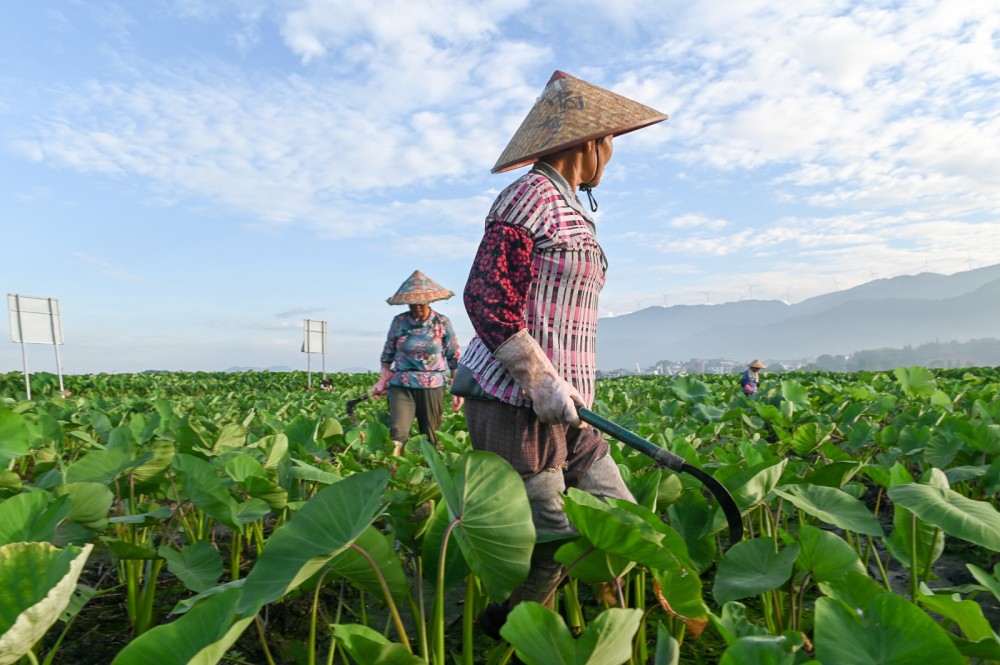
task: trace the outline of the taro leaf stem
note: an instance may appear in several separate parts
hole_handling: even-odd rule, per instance
[[[355,543],[350,546],[361,554],[368,562],[371,566],[377,578],[396,627],[397,632],[402,642],[408,651],[412,654],[412,649],[404,626],[396,605],[386,582],[384,576],[379,568],[368,552]]]
[[[316,661],[316,654],[315,650],[316,644],[316,631],[319,597],[323,582],[330,570],[326,568],[317,582],[312,605],[308,643],[307,661],[308,665],[315,665]]]
[[[911,602],[917,604],[918,580],[918,570],[917,541],[917,517],[915,513],[911,513],[911,556],[910,560]]]
[[[262,621],[258,612],[255,616],[254,619],[258,634],[268,665],[276,665],[272,655],[267,644],[266,637],[266,632]]]
[[[475,575],[471,574],[467,577],[466,586],[465,601],[463,607],[463,622],[462,626],[463,646],[463,662],[467,665],[474,665],[473,640],[473,620],[475,612]]]
[[[932,563],[933,563],[933,552],[935,548],[937,540],[941,533],[941,529],[935,528],[927,555],[927,557],[922,578],[924,582],[927,582],[930,575]]]
[[[438,569],[437,586],[432,615],[433,651],[433,662],[437,665],[445,665],[446,661],[445,650],[444,619],[445,571],[447,556],[447,546],[452,530],[458,526],[461,520],[457,519],[450,523],[443,536]]]

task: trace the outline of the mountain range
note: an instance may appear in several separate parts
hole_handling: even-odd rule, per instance
[[[622,316],[598,319],[598,368],[604,371],[639,366],[646,367],[663,360],[686,360],[692,358],[731,358],[740,361],[756,358],[778,360],[814,358],[822,354],[848,355],[861,350],[915,346],[930,342],[961,342],[973,339],[1000,337],[1000,264],[947,275],[928,272],[874,280],[852,288],[821,295],[791,305],[778,300],[746,300],[715,305],[650,307]]]

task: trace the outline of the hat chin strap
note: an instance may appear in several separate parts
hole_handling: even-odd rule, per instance
[[[594,176],[586,182],[579,185],[580,190],[586,193],[588,200],[589,206],[592,212],[596,212],[598,209],[598,204],[592,192],[593,187],[588,183],[598,177],[598,170],[600,169],[599,150],[599,142],[595,142],[595,148],[597,160],[596,162]]]

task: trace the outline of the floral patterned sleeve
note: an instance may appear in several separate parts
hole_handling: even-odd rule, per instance
[[[394,317],[390,327],[384,347],[380,357],[381,364],[392,364],[396,355],[396,345],[399,334],[398,325],[398,318]]]
[[[532,253],[534,241],[523,228],[502,223],[495,223],[488,226],[477,252],[464,293],[464,303],[475,332],[492,352],[509,338],[526,327],[525,309],[533,272]]]
[[[443,354],[450,370],[454,371],[457,368],[460,357],[460,349],[456,335],[449,319],[445,326],[445,333],[443,337]]]

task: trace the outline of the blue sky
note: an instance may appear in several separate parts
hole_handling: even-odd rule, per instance
[[[234,365],[307,367],[301,351],[303,318],[329,321],[328,370],[375,366],[394,309],[384,301],[417,268],[460,295],[490,202],[518,172],[492,175],[488,171],[555,68],[618,92],[671,115],[667,122],[620,138],[597,196],[599,238],[611,262],[601,315],[615,316],[653,305],[712,304],[748,298],[795,301],[878,278],[926,271],[951,273],[1000,261],[1000,16],[992,0],[944,0],[899,2],[716,0],[700,3],[659,0],[378,0],[146,0],[142,2],[50,0],[9,4],[0,23],[0,174],[3,255],[0,285],[6,292],[59,299],[66,343],[60,350],[65,373],[224,369]],[[458,296],[434,307],[452,318],[463,346],[473,334]],[[0,347],[0,371],[21,370],[21,348],[6,336]],[[52,347],[28,346],[30,369],[54,371]]]

